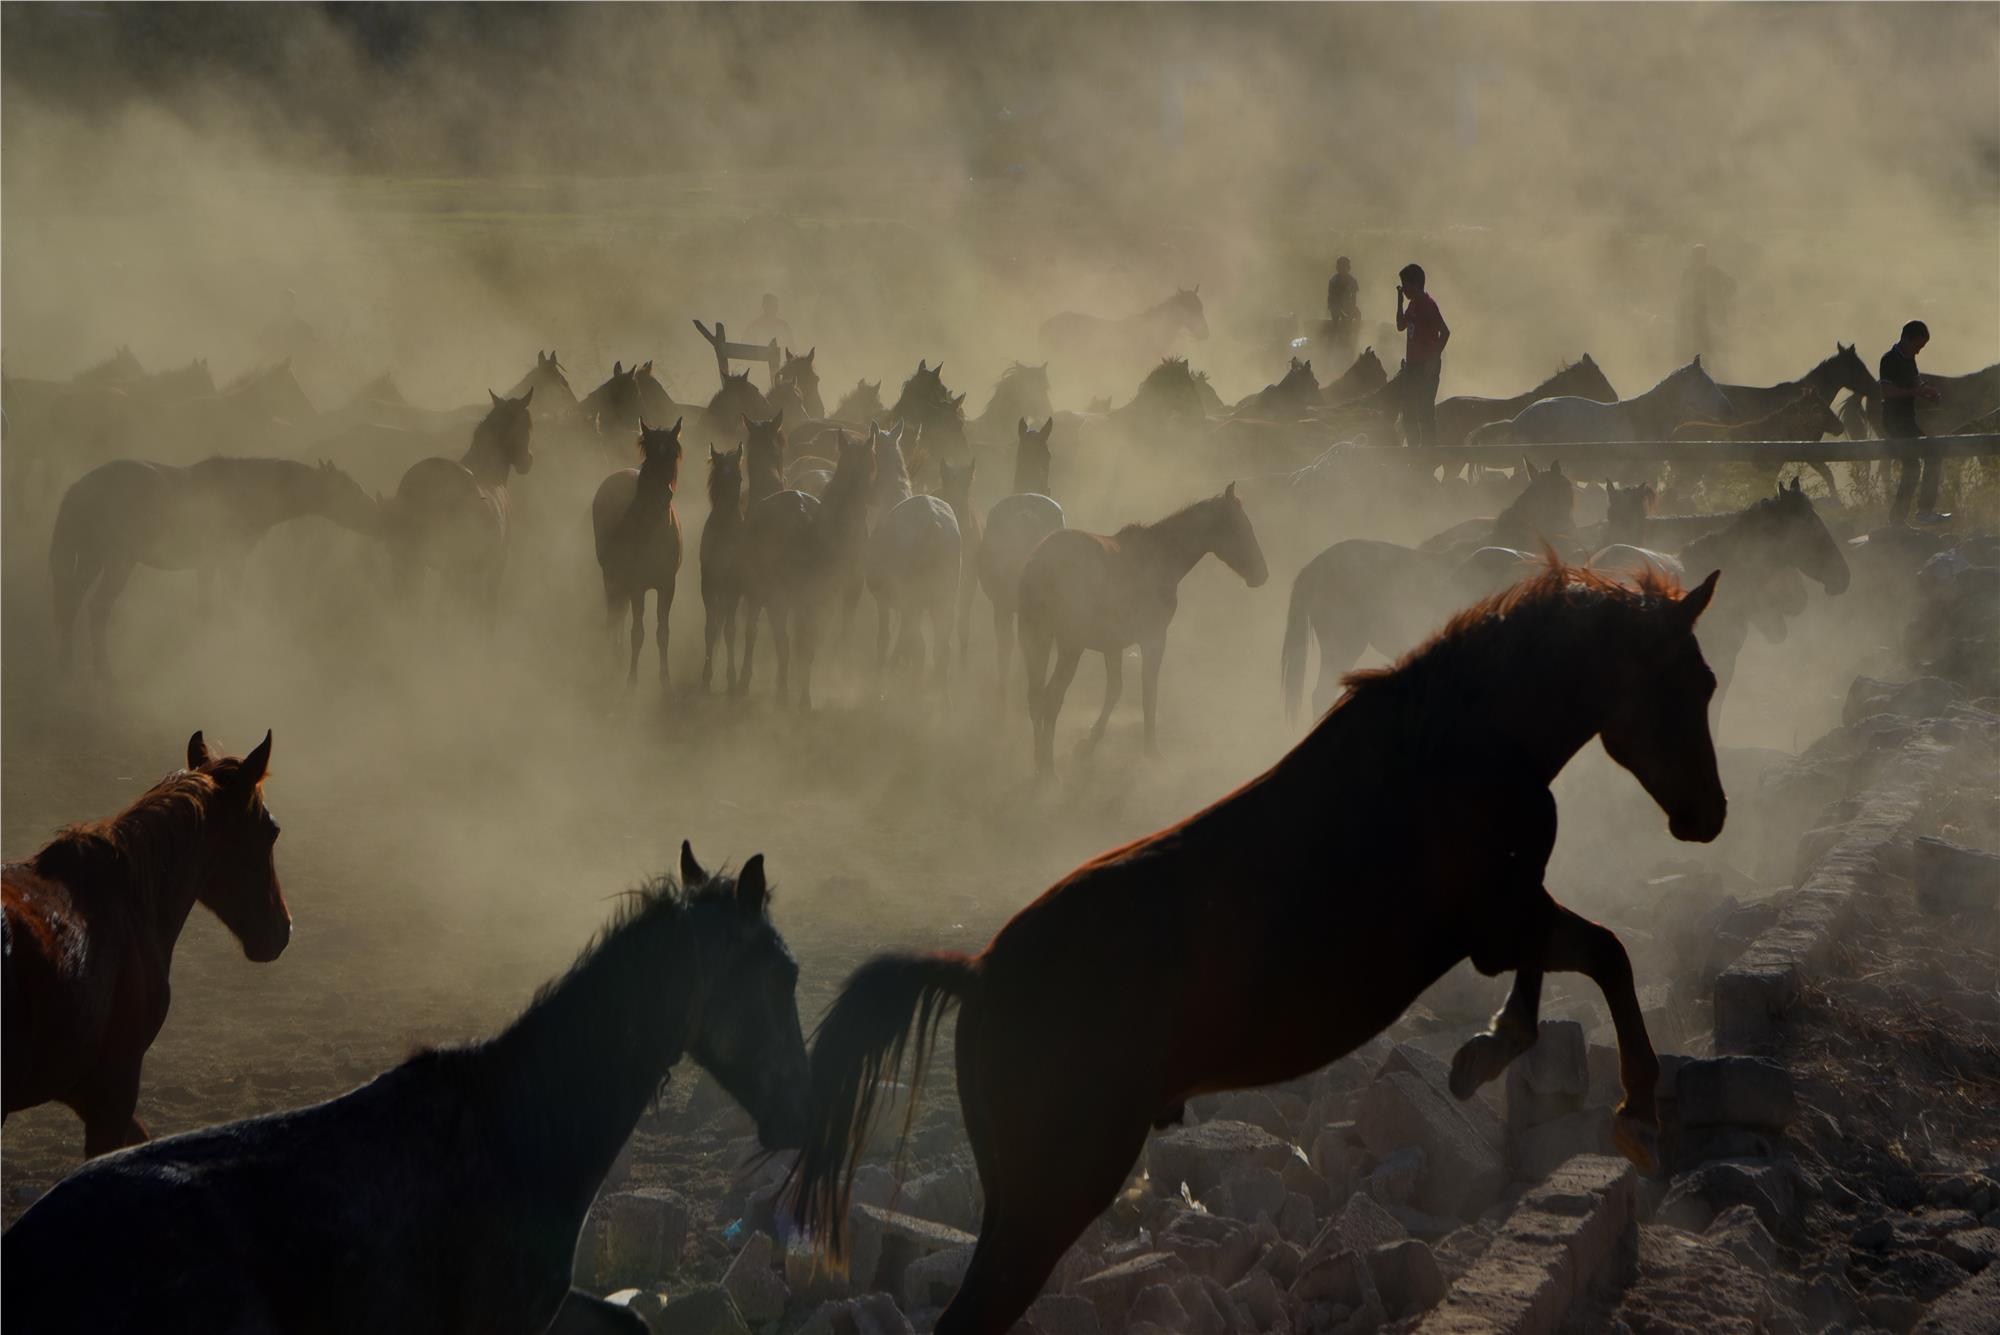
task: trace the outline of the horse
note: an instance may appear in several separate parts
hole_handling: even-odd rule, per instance
[[[973,459],[955,468],[948,460],[940,463],[941,480],[936,494],[953,512],[960,536],[960,544],[954,618],[961,671],[968,661],[973,596],[978,584],[979,551],[983,536],[983,523],[972,502],[971,493],[977,470],[977,460]]]
[[[995,502],[984,519],[976,564],[977,580],[992,605],[996,644],[996,691],[1004,694],[1014,647],[1020,575],[1035,547],[1050,534],[1065,527],[1064,510],[1049,494],[1052,459],[1049,442],[1055,420],[1052,415],[1038,431],[1024,418],[1017,421],[1017,443],[1013,493]]]
[[[142,381],[147,374],[129,346],[120,344],[112,355],[76,374],[71,379],[71,384],[81,386],[100,386],[126,385]]]
[[[317,413],[293,373],[290,357],[282,361],[245,372],[216,393],[159,404],[146,428],[173,441],[205,443],[219,439],[239,439],[250,435],[280,433],[293,434],[311,423]]]
[[[1392,668],[1353,675],[1342,701],[1272,769],[1178,824],[1088,861],[1016,915],[979,954],[879,955],[851,975],[817,1033],[806,1144],[793,1170],[789,1215],[829,1252],[841,1252],[854,1171],[885,1089],[914,1035],[918,1078],[947,1007],[957,1005],[956,1084],[985,1197],[979,1239],[957,1294],[936,1323],[939,1335],[1000,1335],[1025,1311],[1065,1250],[1122,1188],[1150,1129],[1181,1121],[1189,1097],[1295,1079],[1355,1050],[1460,961],[1516,976],[1504,1009],[1455,1055],[1448,1083],[1463,1100],[1535,1043],[1544,973],[1580,971],[1603,991],[1615,1024],[1624,1098],[1612,1122],[1615,1143],[1645,1168],[1657,1169],[1657,1067],[1624,948],[1613,933],[1556,904],[1542,882],[1558,826],[1550,782],[1594,736],[1663,809],[1675,838],[1706,843],[1720,835],[1728,810],[1704,713],[1712,681],[1692,631],[1715,588],[1714,576],[1686,596],[1659,579],[1633,586],[1554,565],[1540,576],[1474,605]]]
[[[929,367],[921,358],[916,372],[904,382],[897,402],[889,411],[890,418],[906,427],[914,427],[931,456],[940,459],[965,452],[966,444],[963,406],[966,394],[952,395],[941,380],[942,363]]]
[[[1829,404],[1810,389],[1802,389],[1790,402],[1758,418],[1733,424],[1707,421],[1685,423],[1675,428],[1671,438],[1676,441],[1792,442],[1805,441],[1817,442],[1827,435],[1842,433],[1842,423]]]
[[[1280,688],[1287,719],[1297,718],[1302,696],[1308,631],[1319,650],[1319,674],[1313,702],[1315,718],[1332,704],[1339,679],[1370,646],[1390,656],[1418,642],[1457,607],[1493,592],[1495,583],[1512,584],[1516,572],[1508,568],[1522,548],[1541,548],[1570,531],[1575,490],[1556,463],[1541,471],[1523,461],[1530,485],[1496,519],[1467,521],[1415,548],[1370,539],[1345,539],[1325,548],[1300,570],[1290,593],[1280,661]],[[1496,552],[1507,554],[1496,562],[1481,555]]]
[[[1108,419],[1130,430],[1158,430],[1184,423],[1204,425],[1208,407],[1199,381],[1185,358],[1169,357],[1161,361],[1140,381],[1132,401],[1108,413]]]
[[[826,416],[819,390],[819,380],[813,363],[816,355],[816,346],[802,356],[796,355],[788,348],[784,350],[784,360],[773,378],[773,385],[768,397],[772,405],[780,411],[791,411],[797,421],[817,421]]]
[[[787,444],[784,429],[784,414],[781,410],[765,418],[754,420],[747,415],[739,415],[745,437],[741,447],[745,456],[744,468],[746,504],[753,504],[771,494],[786,489],[784,456]]]
[[[1199,340],[1207,339],[1209,331],[1197,284],[1193,289],[1177,289],[1173,295],[1149,309],[1116,320],[1066,310],[1048,318],[1037,332],[1042,352],[1066,363],[1140,363],[1165,356],[1176,338],[1184,332]]]
[[[1830,597],[1846,591],[1851,573],[1841,548],[1794,476],[1790,487],[1780,484],[1775,495],[1762,498],[1726,522],[1721,530],[1696,539],[1671,560],[1684,570],[1729,569],[1741,592],[1720,601],[1703,624],[1700,643],[1718,681],[1710,706],[1711,727],[1719,722],[1723,698],[1733,675],[1734,664],[1753,624],[1773,643],[1785,639],[1785,619],[1805,610],[1800,575],[1816,581]],[[1600,551],[1590,559],[1597,570],[1659,566],[1678,576],[1680,571],[1662,561],[1662,554],[1629,544]]]
[[[782,417],[782,413],[750,380],[750,371],[723,374],[721,385],[704,409],[697,425],[701,438],[708,443],[727,443],[739,421],[765,421]],[[752,451],[751,479],[753,483],[752,500],[756,498],[754,483],[757,476],[756,453]]]
[[[160,1331],[369,1332],[398,1335],[454,1330],[514,1335],[586,1329],[644,1332],[638,1316],[572,1289],[572,1262],[586,1213],[626,1142],[683,1056],[690,1057],[750,1113],[767,1150],[801,1143],[809,1069],[794,997],[799,968],[768,916],[768,888],[761,854],[734,875],[703,870],[684,843],[679,884],[663,876],[629,897],[594,943],[500,1034],[465,1046],[423,1050],[362,1086],[326,1102],[177,1135],[86,1165],[29,1208],[0,1243],[8,1277],[4,1313],[10,1329],[121,1335]],[[107,1249],[121,1259],[117,1284],[94,1280]]]
[[[1232,481],[1222,493],[1192,504],[1153,524],[1131,524],[1111,536],[1061,528],[1038,543],[1021,573],[1018,599],[1019,632],[1027,669],[1027,708],[1035,734],[1034,759],[1039,773],[1053,772],[1055,725],[1082,652],[1092,648],[1105,657],[1106,685],[1102,708],[1084,748],[1095,750],[1122,690],[1123,649],[1136,643],[1141,651],[1145,752],[1157,758],[1156,719],[1158,679],[1169,625],[1177,607],[1177,585],[1202,557],[1213,552],[1253,589],[1268,579],[1268,565]]]
[[[545,354],[538,349],[536,353],[536,365],[513,386],[506,397],[513,398],[539,393],[541,406],[536,415],[546,418],[568,418],[576,413],[580,405],[567,377],[566,370],[558,361],[556,351],[552,349]]]
[[[638,381],[639,366],[626,367],[615,359],[610,377],[578,402],[578,410],[603,438],[624,438],[637,430],[643,407]]]
[[[656,590],[656,640],[661,688],[670,685],[668,644],[670,615],[682,553],[682,534],[674,502],[682,456],[681,418],[666,430],[651,429],[642,417],[639,429],[640,468],[614,471],[599,484],[590,508],[596,558],[601,570],[606,604],[607,628],[615,649],[620,613],[630,608],[628,686],[635,685],[643,640],[646,593]]]
[[[1323,405],[1330,408],[1342,406],[1385,385],[1389,376],[1371,345],[1362,352],[1343,374],[1323,387],[1321,395]]]
[[[1561,365],[1554,374],[1529,391],[1505,400],[1455,395],[1436,404],[1437,445],[1449,447],[1463,445],[1472,431],[1493,422],[1511,419],[1533,403],[1549,398],[1576,397],[1604,403],[1617,402],[1618,395],[1587,352],[1577,363]]]
[[[1231,412],[1239,419],[1272,419],[1295,420],[1309,415],[1320,400],[1321,391],[1312,370],[1311,361],[1292,357],[1285,375],[1277,382],[1238,402]]]
[[[961,574],[961,528],[953,507],[942,497],[931,495],[907,495],[886,511],[867,536],[864,565],[866,583],[877,608],[876,670],[879,677],[888,660],[891,618],[898,622],[895,655],[897,663],[921,675],[924,649],[923,620],[929,619],[933,683],[942,688],[947,676],[952,619]],[[953,480],[949,462],[943,463],[947,484]]]
[[[93,670],[108,676],[107,629],[109,614],[136,566],[196,572],[201,605],[206,609],[217,572],[244,562],[270,528],[301,516],[320,515],[350,530],[372,535],[382,531],[382,503],[329,461],[314,465],[286,459],[216,457],[183,467],[123,458],[101,465],[70,486],[59,504],[50,544],[53,614],[61,664],[70,665],[75,618],[88,596]]]
[[[1500,445],[1515,443],[1621,442],[1665,439],[1674,428],[1688,421],[1721,419],[1732,411],[1728,398],[1704,371],[1698,354],[1691,362],[1670,374],[1652,389],[1632,399],[1610,404],[1575,396],[1543,399],[1527,406],[1509,420],[1488,423],[1471,432],[1467,444]]]
[[[411,592],[426,565],[479,590],[489,613],[497,606],[499,580],[504,569],[510,530],[509,480],[513,472],[528,473],[535,461],[531,448],[533,390],[517,398],[500,398],[489,389],[490,411],[474,430],[471,445],[457,461],[435,456],[418,461],[406,471],[388,508],[385,530],[389,538],[397,583],[406,592]]]
[[[708,511],[699,544],[700,586],[704,609],[704,653],[701,682],[704,693],[711,687],[716,640],[722,638],[727,654],[726,689],[733,690],[737,676],[736,635],[737,610],[742,600],[743,528],[742,484],[744,447],[725,453],[709,447]]]
[[[836,593],[858,585],[867,534],[867,504],[874,484],[878,451],[884,434],[872,425],[867,440],[837,436],[839,459],[835,475],[819,500],[798,491],[779,491],[752,503],[746,511],[743,539],[744,603],[747,620],[743,664],[735,686],[739,694],[749,693],[759,614],[768,611],[777,658],[777,685],[780,702],[788,698],[791,641],[797,637],[801,662],[798,708],[811,709],[811,668],[818,647],[820,607]]]
[[[1798,378],[1769,386],[1719,385],[1729,401],[1731,412],[1718,420],[1731,424],[1742,424],[1786,409],[1802,396],[1808,394],[1821,405],[1830,407],[1837,393],[1843,389],[1869,398],[1879,394],[1879,384],[1853,346],[1836,342],[1836,351]],[[1726,439],[1721,437],[1701,437],[1705,439]]]
[[[166,1020],[170,998],[169,972],[175,943],[195,903],[205,904],[235,934],[248,960],[264,964],[279,958],[288,943],[292,924],[273,859],[278,828],[261,796],[271,750],[271,735],[241,759],[213,754],[198,730],[187,743],[186,768],[165,777],[115,817],[65,828],[32,857],[0,868],[0,898],[4,898],[4,970],[0,1088],[5,1115],[53,1101],[70,1107],[84,1123],[84,1154],[88,1159],[149,1138],[135,1114],[143,1057]],[[25,1280],[8,1257],[9,1288]]]
[[[869,382],[857,379],[855,387],[846,394],[836,406],[832,416],[834,420],[846,423],[860,423],[872,420],[880,420],[887,415],[880,396],[881,381]]]
[[[1014,362],[999,377],[987,406],[971,424],[971,436],[981,440],[1004,438],[1006,416],[1048,418],[1053,416],[1046,362],[1036,366]]]

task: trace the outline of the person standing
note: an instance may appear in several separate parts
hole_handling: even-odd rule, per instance
[[[775,338],[782,346],[789,346],[793,339],[791,327],[779,314],[779,299],[774,293],[764,293],[761,302],[761,314],[748,325],[745,335],[745,342],[763,345]]]
[[[1406,351],[1399,378],[1402,388],[1400,407],[1405,444],[1414,447],[1429,447],[1435,443],[1435,405],[1441,370],[1441,357],[1451,333],[1434,298],[1427,293],[1425,271],[1412,262],[1401,269],[1397,291],[1396,329],[1406,333]]]
[[[1350,258],[1341,255],[1336,262],[1336,272],[1329,280],[1326,299],[1328,318],[1328,346],[1332,355],[1330,369],[1337,373],[1343,370],[1353,359],[1360,317],[1358,306],[1358,280],[1352,275]]]
[[[1899,484],[1888,515],[1892,523],[1908,520],[1913,499],[1917,507],[1917,522],[1938,522],[1936,508],[1943,460],[1923,458],[1918,443],[1922,433],[1917,416],[1918,401],[1935,402],[1939,396],[1937,389],[1920,378],[1915,360],[1929,340],[1929,331],[1923,321],[1912,320],[1903,326],[1898,343],[1882,355],[1878,368],[1883,400],[1882,422],[1884,438],[1891,442],[1891,453],[1902,461]]]

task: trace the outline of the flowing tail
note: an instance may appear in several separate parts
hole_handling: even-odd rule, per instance
[[[1281,679],[1285,713],[1287,721],[1296,721],[1301,707],[1310,620],[1307,609],[1307,603],[1312,591],[1310,578],[1313,567],[1309,565],[1295,578],[1290,597],[1281,660]]]
[[[914,1032],[915,1046],[909,1110],[946,1008],[975,994],[980,976],[978,962],[961,954],[883,955],[869,961],[852,975],[816,1035],[811,1062],[811,1102],[805,1143],[792,1171],[792,1217],[833,1260],[839,1261],[845,1253],[844,1231],[853,1179],[882,1091],[882,1078],[897,1073]]]

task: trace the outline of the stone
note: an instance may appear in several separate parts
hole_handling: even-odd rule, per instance
[[[645,1286],[679,1271],[689,1229],[689,1208],[676,1193],[656,1187],[612,1194],[599,1200],[597,1212],[603,1223],[597,1249],[595,1287],[611,1288],[629,1285]]]
[[[976,1233],[981,1223],[981,1196],[975,1172],[967,1165],[955,1163],[947,1167],[912,1180],[905,1185],[897,1200],[898,1207],[904,1212],[917,1217],[946,1224],[969,1233]]]
[[[2000,855],[1967,847],[1933,836],[1920,836],[1914,842],[1914,866],[1917,900],[1922,910],[1934,914],[1972,913],[1989,916],[2000,913]]]
[[[1154,1283],[1139,1292],[1134,1298],[1126,1316],[1128,1326],[1144,1322],[1152,1323],[1173,1331],[1179,1331],[1187,1324],[1188,1314],[1172,1288],[1164,1283]]]
[[[975,1244],[968,1244],[915,1257],[905,1265],[901,1279],[905,1309],[910,1310],[947,1305],[956,1292],[971,1262]]]
[[[1290,1120],[1286,1117],[1276,1098],[1271,1093],[1261,1090],[1247,1090],[1228,1093],[1219,1098],[1213,1120],[1235,1121],[1255,1126],[1281,1139],[1289,1140],[1292,1133]]]
[[[1309,1167],[1321,1177],[1333,1198],[1342,1199],[1353,1190],[1356,1175],[1352,1165],[1353,1157],[1357,1152],[1349,1137],[1353,1123],[1338,1123],[1323,1127],[1315,1133],[1308,1160]]]
[[[1319,1226],[1318,1213],[1309,1197],[1297,1192],[1289,1192],[1274,1222],[1280,1238],[1302,1244],[1309,1242],[1316,1234]]]
[[[1256,1257],[1258,1245],[1257,1237],[1245,1223],[1231,1218],[1195,1211],[1184,1211],[1155,1237],[1154,1247],[1178,1258],[1189,1273],[1210,1278],[1226,1286],[1232,1284],[1246,1272]]]
[[[1389,1213],[1410,1235],[1429,1241],[1442,1239],[1461,1228],[1461,1221],[1454,1218],[1433,1215],[1407,1207],[1389,1207]]]
[[[669,1302],[651,1324],[654,1335],[749,1335],[749,1328],[728,1292],[721,1285],[711,1284],[702,1286]]]
[[[1294,1305],[1285,1289],[1272,1275],[1261,1270],[1255,1270],[1228,1289],[1228,1295],[1260,1331],[1271,1331],[1287,1321]]]
[[[1307,1250],[1310,1254],[1326,1250],[1346,1249],[1366,1253],[1379,1246],[1401,1241],[1408,1236],[1407,1230],[1385,1209],[1369,1197],[1356,1192],[1335,1218],[1328,1222]]]
[[[1030,1307],[1026,1318],[1037,1335],[1101,1335],[1103,1328],[1091,1303],[1081,1295],[1044,1293]]]
[[[1747,1268],[1758,1274],[1770,1276],[1777,1261],[1777,1245],[1752,1206],[1739,1204],[1722,1211],[1710,1224],[1705,1234],[1708,1240],[1728,1252]]]
[[[1331,1209],[1336,1198],[1329,1182],[1313,1169],[1305,1158],[1295,1153],[1280,1172],[1281,1179],[1288,1192],[1305,1196],[1315,1211],[1323,1213]],[[1338,1199],[1344,1199],[1346,1193],[1344,1189]]]
[[[1367,1261],[1361,1253],[1348,1249],[1310,1254],[1290,1288],[1290,1296],[1298,1303],[1333,1302],[1355,1310],[1365,1307],[1371,1299],[1380,1302]]]
[[[1227,1173],[1221,1184],[1221,1191],[1226,1194],[1227,1207],[1222,1212],[1247,1223],[1254,1223],[1261,1218],[1275,1219],[1284,1204],[1286,1189],[1280,1174],[1272,1168],[1251,1165],[1234,1169]]]
[[[1446,1061],[1412,1044],[1399,1042],[1392,1047],[1382,1061],[1379,1076],[1400,1072],[1417,1076],[1436,1093],[1442,1105],[1457,1114],[1473,1132],[1499,1155],[1504,1157],[1506,1134],[1504,1119],[1488,1100],[1497,1094],[1492,1085],[1485,1086],[1472,1099],[1460,1101],[1451,1093],[1449,1085],[1449,1066]]]
[[[1518,1083],[1537,1095],[1566,1096],[1580,1101],[1588,1089],[1588,1069],[1584,1029],[1579,1022],[1572,1020],[1542,1020],[1538,1026],[1536,1043],[1507,1067],[1510,1086]]]
[[[1412,1143],[1424,1151],[1427,1169],[1415,1204],[1428,1213],[1473,1218],[1496,1198],[1507,1177],[1503,1156],[1421,1077],[1395,1070],[1382,1075],[1363,1095],[1357,1109],[1357,1125],[1365,1145],[1380,1157]]]
[[[1445,1278],[1433,1251],[1426,1243],[1413,1238],[1373,1248],[1367,1255],[1368,1266],[1384,1306],[1391,1317],[1401,1318],[1428,1310],[1442,1300],[1447,1290]]]
[[[1085,1278],[1076,1285],[1074,1292],[1091,1302],[1101,1323],[1108,1329],[1122,1329],[1133,1301],[1139,1293],[1155,1284],[1171,1284],[1187,1272],[1178,1258],[1169,1253],[1155,1251],[1144,1253]]]
[[[1916,1335],[1990,1335],[2000,1328],[2000,1266],[1991,1266],[1965,1281],[1939,1299],[1914,1327]]]
[[[1156,1194],[1172,1196],[1185,1183],[1196,1199],[1205,1199],[1221,1184],[1225,1176],[1247,1165],[1279,1171],[1293,1152],[1289,1143],[1259,1128],[1241,1122],[1213,1121],[1154,1135],[1146,1147],[1146,1166]]]
[[[1792,1177],[1773,1163],[1753,1160],[1716,1160],[1676,1177],[1657,1214],[1657,1221],[1697,1233],[1704,1231],[1717,1215],[1735,1204],[1749,1204],[1774,1237],[1785,1239],[1795,1231],[1801,1215]]]
[[[1675,1095],[1680,1121],[1687,1126],[1726,1125],[1781,1132],[1797,1115],[1797,1103],[1790,1074],[1776,1063],[1746,1056],[1728,1056],[1684,1061],[1676,1077]]]
[[[873,1206],[859,1206],[849,1215],[853,1241],[850,1249],[849,1292],[902,1292],[904,1273],[914,1262],[937,1253],[970,1248],[976,1241],[973,1235],[941,1223]]]
[[[889,1294],[879,1292],[864,1295],[853,1300],[856,1326],[855,1335],[914,1335],[912,1322],[903,1313]]]
[[[1577,1154],[1606,1154],[1618,1152],[1610,1136],[1610,1113],[1602,1107],[1570,1112],[1539,1124],[1516,1129],[1510,1151],[1513,1172],[1519,1178],[1538,1182]]]
[[[1414,1197],[1425,1170],[1425,1156],[1420,1148],[1409,1146],[1385,1156],[1363,1181],[1362,1186],[1369,1196],[1388,1208],[1408,1205]]]
[[[1968,1272],[1982,1271],[2000,1260],[2000,1228],[1977,1226],[1945,1234],[1937,1239],[1935,1245],[1938,1251]]]
[[[769,1236],[760,1232],[753,1234],[737,1255],[723,1276],[722,1285],[733,1300],[746,1322],[755,1324],[778,1319],[783,1316],[790,1300],[790,1289],[774,1268],[775,1244]]]

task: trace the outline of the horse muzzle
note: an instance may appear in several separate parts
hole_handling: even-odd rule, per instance
[[[288,946],[293,926],[288,915],[283,922],[271,931],[262,934],[254,941],[245,938],[242,943],[245,956],[250,962],[267,963],[274,961],[282,955]]]
[[[1726,797],[1719,797],[1712,803],[1704,803],[1699,810],[1692,812],[1677,812],[1670,816],[1669,829],[1672,836],[1683,842],[1706,843],[1714,841],[1721,833],[1726,822],[1727,802]]]

